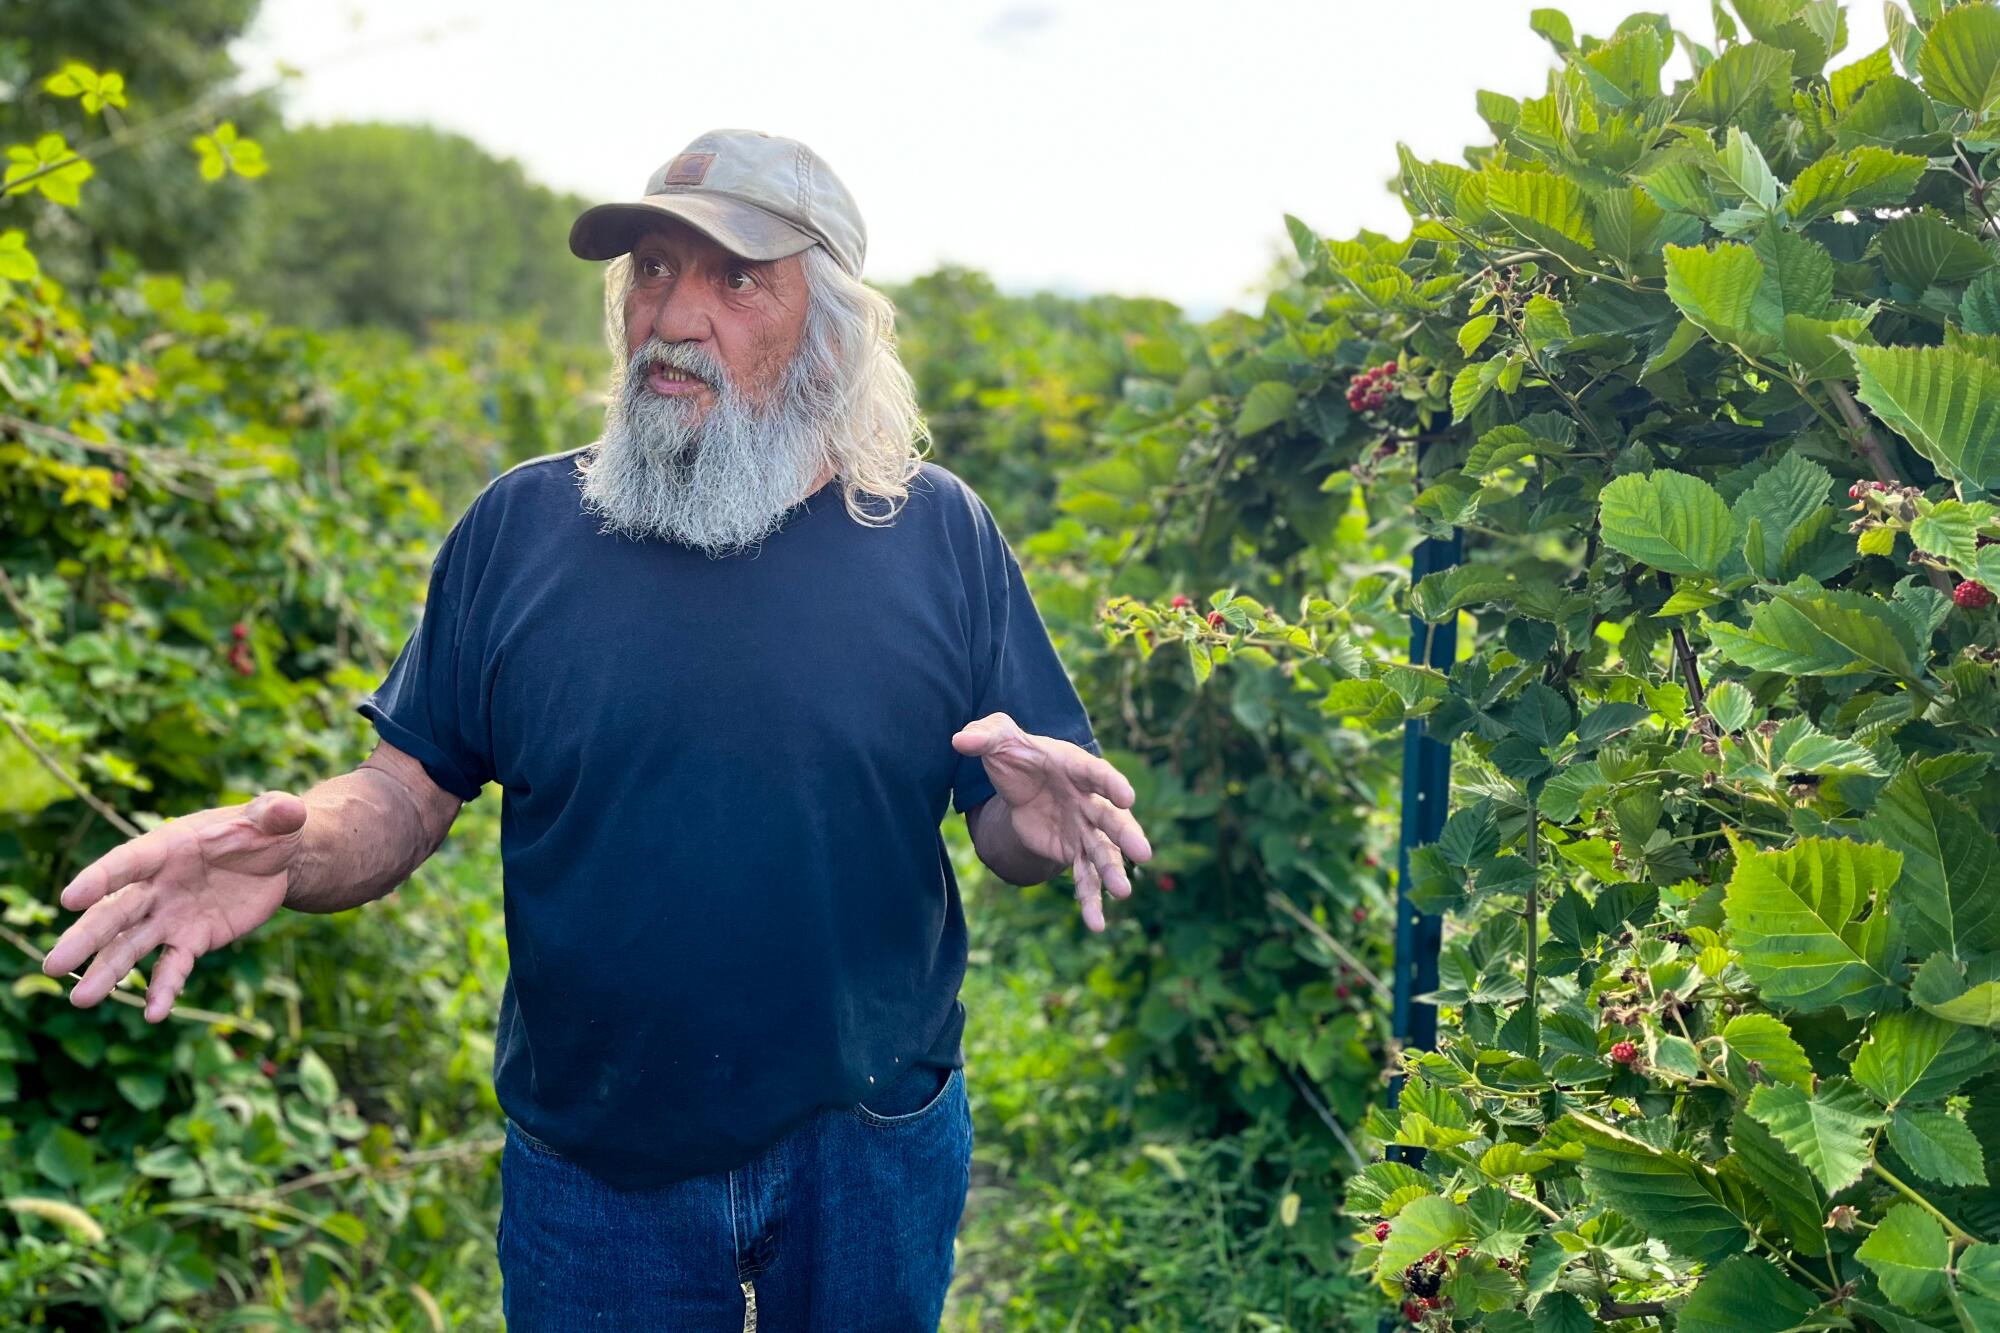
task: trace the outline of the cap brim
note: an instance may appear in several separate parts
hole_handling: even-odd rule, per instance
[[[776,260],[804,251],[817,239],[756,206],[715,194],[677,193],[647,196],[635,202],[605,204],[589,208],[574,221],[569,240],[571,250],[579,258],[604,261],[630,252],[644,230],[666,217],[681,220],[732,252],[751,260]]]

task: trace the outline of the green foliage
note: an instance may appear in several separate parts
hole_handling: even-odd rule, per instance
[[[1559,57],[1539,97],[1479,96],[1494,138],[1452,163],[1401,156],[1409,234],[1327,241],[1289,220],[1304,272],[1254,320],[1221,320],[1185,367],[1134,386],[1106,441],[1156,486],[1113,512],[1080,477],[1071,512],[1107,519],[1068,550],[1179,547],[1196,567],[1222,569],[1228,621],[1113,599],[1111,626],[1146,664],[1173,639],[1205,694],[1272,677],[1326,721],[1288,734],[1296,751],[1378,737],[1356,766],[1387,764],[1408,720],[1454,747],[1453,813],[1439,842],[1410,856],[1412,900],[1448,914],[1438,989],[1441,1049],[1396,1061],[1402,1093],[1361,1121],[1362,1146],[1386,1155],[1350,1178],[1353,1261],[1393,1303],[1436,1293],[1425,1328],[1982,1328],[1993,1310],[1984,1263],[2000,1225],[1989,1187],[2000,1105],[2000,943],[1991,875],[2000,805],[2000,620],[1958,583],[1998,586],[2000,341],[1990,190],[1999,169],[2000,6],[1892,5],[1891,50],[1844,57],[1845,19],[1831,0],[1748,0],[1718,7],[1712,41],[1639,13],[1599,39],[1550,10],[1533,19]],[[1442,671],[1410,665],[1394,622],[1356,612],[1385,602],[1460,633],[1459,660]],[[1405,586],[1396,567],[1415,536],[1465,533],[1468,563]],[[1694,74],[1665,87],[1666,55],[1678,44]]]
[[[373,326],[420,334],[433,324],[534,318],[546,334],[582,345],[600,337],[602,291],[599,270],[571,256],[564,238],[585,201],[529,181],[518,163],[495,157],[464,136],[428,128],[380,124],[339,124],[289,129],[268,137],[273,168],[257,185],[241,246],[209,258],[215,273],[235,281],[244,299],[290,324],[322,328]],[[246,172],[242,153],[218,142],[204,150],[203,173]]]
[[[490,1312],[497,1296],[490,1241],[495,1192],[489,1032],[505,961],[490,864],[448,849],[395,900],[346,923],[294,917],[198,967],[177,1017],[155,1028],[125,1003],[75,1011],[34,963],[58,928],[53,887],[141,827],[276,787],[301,791],[366,751],[352,699],[379,678],[407,630],[444,517],[506,462],[569,442],[585,429],[596,355],[553,348],[520,329],[442,329],[427,347],[384,333],[323,336],[280,327],[228,305],[219,289],[110,262],[87,288],[67,289],[40,271],[18,230],[0,301],[0,605],[0,1139],[6,1261],[0,1264],[0,1325],[208,1329],[231,1317],[279,1326],[413,1327]],[[494,810],[461,819],[462,837],[492,842]]]

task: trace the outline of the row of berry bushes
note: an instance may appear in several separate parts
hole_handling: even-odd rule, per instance
[[[1641,13],[1594,39],[1552,9],[1534,15],[1558,60],[1539,96],[1478,95],[1493,137],[1456,163],[1401,160],[1410,233],[1328,242],[1293,224],[1306,279],[1235,336],[1130,396],[1136,430],[1095,481],[1079,472],[1069,504],[1098,538],[1194,506],[1228,536],[1235,561],[1208,619],[1159,600],[1113,607],[1112,632],[1145,656],[1172,641],[1210,693],[1263,687],[1279,802],[1321,757],[1389,744],[1412,719],[1454,748],[1452,814],[1439,841],[1412,856],[1409,893],[1448,922],[1440,969],[1441,1049],[1400,1053],[1401,1095],[1368,1111],[1345,1201],[1354,1263],[1410,1324],[1430,1329],[1977,1329],[2000,1326],[2000,1041],[2000,680],[2000,550],[2000,264],[1992,202],[2000,161],[2000,8],[1988,3],[1892,5],[1886,49],[1848,53],[1842,7],[1819,0],[1738,0],[1699,38]],[[1446,671],[1408,663],[1398,612],[1461,629],[1461,658]],[[1395,572],[1411,537],[1464,534],[1468,562],[1408,586]],[[1127,505],[1116,468],[1141,476]]]

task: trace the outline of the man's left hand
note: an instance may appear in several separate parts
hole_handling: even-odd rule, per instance
[[[980,757],[997,796],[1004,802],[1013,837],[1027,852],[1072,869],[1085,923],[1093,932],[1104,930],[1103,893],[1122,900],[1133,891],[1122,858],[1144,863],[1153,851],[1130,809],[1136,797],[1132,784],[1107,761],[1071,741],[1027,733],[1005,712],[996,712],[970,723],[952,737],[953,747],[962,755]]]

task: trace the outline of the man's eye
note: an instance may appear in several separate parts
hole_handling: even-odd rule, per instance
[[[646,256],[638,259],[638,269],[642,276],[649,277],[657,277],[664,276],[667,266],[664,260],[655,256]]]
[[[731,289],[737,291],[748,291],[756,286],[756,277],[744,269],[731,269],[727,276]]]

